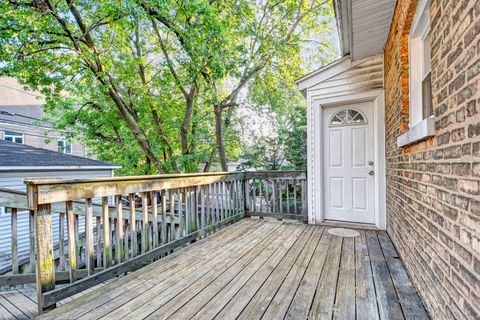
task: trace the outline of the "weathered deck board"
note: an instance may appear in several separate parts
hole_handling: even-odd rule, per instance
[[[366,235],[365,231],[360,231],[360,237],[355,238],[356,270],[356,288],[355,292],[356,296],[356,316],[358,320],[375,320],[379,318],[376,295],[375,294],[375,289],[371,267],[369,254],[366,241]]]
[[[146,267],[114,281],[90,290],[87,294],[74,298],[41,317],[43,319],[206,319],[227,319],[234,318],[255,319],[376,319],[422,319],[428,317],[386,232],[360,230],[360,237],[352,239],[333,236],[327,232],[330,227],[275,221],[245,219],[170,255]],[[5,314],[29,317],[7,300],[3,301],[3,292],[0,296],[0,320]],[[27,293],[19,300],[34,303],[34,296]]]

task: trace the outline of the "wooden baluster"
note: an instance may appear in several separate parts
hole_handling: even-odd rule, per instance
[[[228,212],[229,217],[232,216],[233,216],[233,187],[232,182],[227,182],[227,192],[228,208],[229,214]]]
[[[163,244],[167,243],[167,235],[166,216],[167,207],[166,196],[166,190],[162,190],[161,192],[162,210],[162,242]]]
[[[222,182],[219,182],[217,186],[218,201],[219,215],[219,221],[223,221],[224,220],[223,201],[223,187]]]
[[[40,204],[35,211],[35,217],[37,253],[36,273],[37,295],[37,302],[39,314],[43,312],[45,308],[49,307],[44,304],[43,295],[46,292],[53,290],[55,287],[55,279],[54,258],[52,232],[52,225],[51,204]]]
[[[77,258],[76,248],[75,233],[75,221],[73,209],[73,205],[72,201],[67,201],[65,207],[66,216],[67,222],[68,248],[69,266],[68,265],[69,278],[71,284],[76,280]]]
[[[102,265],[102,255],[101,244],[102,240],[101,225],[101,217],[97,216],[96,219],[96,243],[97,241],[96,248],[96,259],[97,267],[101,267]]]
[[[307,208],[306,210],[307,200],[306,185],[306,181],[304,180],[301,181],[302,201],[302,214],[307,214]]]
[[[201,219],[200,228],[204,228],[206,225],[206,219],[205,200],[205,186],[200,186],[200,193],[201,211]]]
[[[190,200],[190,195],[189,188],[185,188],[184,191],[185,211],[185,228],[187,236],[190,233],[191,229],[191,221],[190,217],[191,213]]]
[[[130,212],[130,219],[129,226],[130,228],[131,256],[136,258],[138,249],[137,238],[137,230],[136,211],[135,194],[130,192],[129,196]]]
[[[170,205],[170,220],[169,233],[171,237],[172,241],[176,239],[175,222],[175,190],[171,189],[170,191],[169,189]]]
[[[211,225],[215,223],[214,215],[214,211],[213,190],[213,186],[214,185],[210,184],[208,186],[208,203],[210,220],[209,223]]]
[[[285,179],[286,183],[286,193],[287,213],[290,214],[290,204],[289,187],[289,179]]]
[[[129,236],[130,232],[129,227],[129,220],[124,220],[124,225],[125,223],[124,230],[124,260],[128,260],[129,256]]]
[[[77,265],[81,260],[81,248],[79,232],[79,217],[80,216],[76,215],[74,217],[74,226],[75,244],[77,246],[75,246],[77,261]]]
[[[158,210],[157,195],[157,191],[152,191],[151,194],[152,215],[152,226],[153,240],[152,238],[153,248],[154,248],[158,247],[159,243],[158,230]]]
[[[237,189],[238,199],[237,204],[238,208],[237,209],[238,213],[241,213],[244,209],[244,204],[243,197],[244,199],[243,186],[243,180],[239,180],[238,182],[237,180]]]
[[[33,273],[35,272],[36,264],[35,254],[36,250],[35,249],[35,232],[34,215],[34,211],[30,209],[29,214],[29,250],[30,255],[29,259],[30,265],[30,272]]]
[[[259,206],[259,212],[263,212],[263,192],[262,188],[263,190],[262,184],[263,186],[263,179],[259,179],[259,201],[260,199]]]
[[[294,210],[294,214],[298,214],[297,201],[297,182],[299,182],[295,179],[291,181],[293,181],[293,194]]]
[[[142,254],[147,252],[148,250],[148,229],[149,225],[148,220],[148,193],[143,191],[141,195],[142,199],[142,210],[143,214],[141,234],[141,252]]]
[[[205,200],[205,221],[206,225],[204,226],[208,226],[211,225],[211,221],[210,204],[210,185],[206,185],[204,186]]]
[[[88,197],[85,201],[86,209],[85,224],[86,246],[86,266],[88,275],[92,275],[94,271],[94,252],[93,229],[93,218],[92,199]],[[98,233],[98,228],[97,231]]]
[[[257,187],[255,179],[252,179],[252,212],[257,212]]]
[[[122,262],[124,255],[124,232],[123,227],[124,229],[123,220],[123,205],[121,195],[115,195],[116,215],[116,224],[115,228],[116,232],[116,246],[115,250],[116,258],[116,265]]]
[[[231,190],[230,199],[232,214],[233,215],[234,215],[238,212],[236,212],[237,206],[237,191],[236,193],[237,187],[237,182],[236,180],[232,182],[231,181],[230,190]]]
[[[247,179],[245,179],[244,184],[244,191],[245,195],[244,204],[244,209],[247,211],[251,211],[250,190],[250,181]]]
[[[276,210],[276,182],[273,178],[272,181],[272,212],[274,213],[278,212]]]
[[[270,213],[270,202],[271,198],[270,197],[269,182],[268,178],[265,178],[265,183],[264,181],[265,189],[265,211],[266,213]]]
[[[282,183],[283,183],[281,179],[278,183],[279,189],[279,213],[283,213],[283,200]]]
[[[191,221],[192,231],[194,231],[198,230],[198,226],[197,221],[198,215],[197,208],[198,208],[196,199],[197,200],[196,195],[197,197],[196,191],[194,187],[189,187],[191,196],[190,197],[191,217],[192,223]]]
[[[231,216],[232,215],[231,202],[231,194],[232,196],[231,189],[230,191],[231,186],[230,182],[226,182],[225,185],[225,189],[226,207],[226,212],[227,210],[226,216],[227,218]]]
[[[214,199],[213,198],[214,203],[215,219],[215,223],[219,221],[220,221],[219,208],[219,204],[218,187],[218,183],[214,183],[213,185]]]
[[[183,194],[184,190],[183,189],[179,189],[178,192],[178,207],[179,225],[179,229],[178,227],[179,233],[179,238],[183,237],[186,235],[185,228],[185,222],[183,206]]]
[[[111,238],[110,225],[109,208],[108,197],[102,197],[102,209],[103,231],[103,267],[106,268],[110,267],[112,265],[111,246]],[[97,229],[100,227],[97,225]],[[98,218],[97,221],[98,224]]]
[[[18,274],[19,272],[18,256],[18,252],[17,221],[17,208],[11,208],[10,210],[11,222],[11,244],[12,266],[12,271],[14,274]]]
[[[110,260],[110,265],[114,264],[113,263],[114,258],[113,257],[113,244],[116,243],[116,230],[115,226],[116,224],[114,220],[114,218],[109,217],[110,243],[109,250],[108,248]],[[110,210],[109,208],[109,212],[110,214]]]
[[[66,270],[65,249],[65,213],[59,213],[59,269],[62,271]]]
[[[235,181],[228,183],[228,204],[230,207],[230,216],[233,216],[235,213],[235,200],[234,193],[235,185]]]

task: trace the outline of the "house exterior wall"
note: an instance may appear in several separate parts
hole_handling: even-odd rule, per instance
[[[396,138],[408,129],[409,103],[408,35],[418,0],[398,0],[384,54],[386,151],[387,171],[387,230],[408,269],[410,276],[432,317],[440,319],[478,319],[480,312],[480,118],[479,114],[480,104],[479,78],[480,64],[480,3],[474,0],[449,1],[445,0],[432,0],[430,8],[430,22],[432,45],[432,86],[436,129],[435,136],[404,148],[397,148]]]
[[[15,125],[2,123],[0,119],[0,139],[4,139],[5,131],[9,131],[21,133],[24,135],[24,144],[35,147],[49,150],[54,151],[58,151],[57,140],[63,138],[60,133],[60,132],[49,129],[45,129],[20,125]],[[86,150],[84,146],[77,143],[72,143],[72,155],[87,157]]]
[[[27,91],[18,81],[13,78],[5,77],[0,77],[0,139],[4,139],[5,131],[11,131],[24,134],[24,144],[53,151],[58,151],[57,140],[63,138],[62,133],[51,128],[51,123],[38,120],[44,117],[42,106],[45,102],[44,97],[38,92]],[[80,144],[73,142],[72,144],[73,150],[72,154],[83,157],[87,156],[85,147]]]

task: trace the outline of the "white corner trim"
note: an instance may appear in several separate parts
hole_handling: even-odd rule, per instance
[[[424,119],[419,123],[398,137],[397,138],[397,147],[403,147],[411,144],[418,141],[423,140],[428,137],[433,136],[435,132],[435,119],[434,115]]]

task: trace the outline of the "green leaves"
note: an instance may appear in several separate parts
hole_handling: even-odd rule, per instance
[[[46,97],[45,112],[58,128],[71,130],[99,159],[117,163],[123,166],[118,174],[136,174],[179,171],[190,172],[197,171],[201,163],[218,161],[214,151],[220,142],[215,139],[214,105],[222,105],[224,127],[221,135],[228,159],[241,158],[242,140],[236,125],[230,125],[240,92],[245,93],[252,104],[259,108],[269,109],[280,118],[290,119],[292,107],[303,106],[303,101],[294,84],[294,80],[306,72],[302,42],[305,35],[319,35],[333,16],[331,5],[323,6],[319,0],[292,0],[274,1],[230,0],[220,1],[198,0],[185,1],[163,0],[88,0],[81,1],[23,0],[14,1],[0,0],[0,73],[15,77],[24,84],[43,93]],[[321,46],[327,46],[327,41],[320,39]]]

